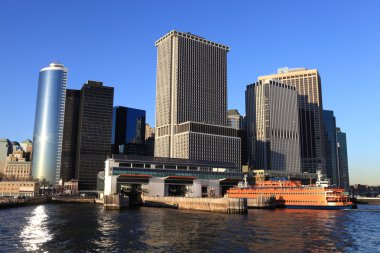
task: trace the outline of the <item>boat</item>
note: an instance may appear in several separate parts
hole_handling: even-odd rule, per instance
[[[246,175],[243,182],[240,182],[236,187],[230,188],[227,192],[229,198],[244,198],[251,199],[270,198],[274,199],[276,207],[281,207],[297,209],[325,209],[329,210],[342,209],[350,209],[355,208],[356,205],[352,202],[350,197],[344,193],[344,189],[336,187],[329,187],[329,182],[321,180],[322,176],[321,172],[317,170],[317,182],[313,185],[302,185],[301,181],[291,180],[284,178],[272,178],[267,181],[258,182],[253,186],[248,185]]]

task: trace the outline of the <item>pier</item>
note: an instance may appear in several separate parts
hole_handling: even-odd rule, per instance
[[[111,195],[105,195],[104,198],[104,208],[107,210],[117,210],[129,207],[129,197],[124,195],[118,194],[115,194]]]

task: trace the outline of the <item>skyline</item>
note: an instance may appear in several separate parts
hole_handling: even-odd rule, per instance
[[[79,4],[70,1],[61,6],[61,13],[51,12],[59,4],[47,2],[38,6],[33,3],[9,2],[0,2],[0,22],[7,25],[0,27],[0,33],[9,35],[0,40],[1,55],[0,60],[0,86],[8,95],[0,101],[0,114],[3,120],[0,129],[0,137],[15,141],[32,140],[39,70],[56,58],[68,68],[68,89],[77,89],[88,80],[95,80],[116,88],[114,106],[124,106],[147,110],[147,123],[154,127],[156,70],[156,49],[154,44],[161,36],[174,29],[195,34],[230,47],[227,64],[228,109],[238,109],[241,114],[245,114],[244,103],[244,92],[247,84],[257,81],[258,76],[271,74],[281,67],[302,67],[319,70],[322,82],[323,109],[334,111],[338,126],[347,134],[350,180],[351,184],[380,184],[380,173],[376,171],[380,163],[378,156],[380,136],[376,127],[380,122],[376,117],[380,105],[371,103],[380,90],[376,83],[376,68],[380,62],[379,42],[380,36],[376,26],[380,21],[375,10],[380,4],[374,1],[368,6],[322,2],[318,5],[307,6],[299,5],[293,0],[291,4],[277,3],[244,3],[215,6],[211,3],[202,3],[203,8],[197,8],[201,2],[194,2],[190,5],[171,2],[134,5],[120,2],[111,6],[104,3],[83,1]],[[163,13],[157,12],[156,4],[169,10]],[[169,11],[183,8],[187,9],[186,13]],[[285,21],[294,26],[280,26]],[[219,13],[226,13],[222,20]],[[198,18],[204,22],[192,22]],[[20,12],[10,11],[17,8]],[[21,129],[14,128],[15,124]],[[83,12],[92,14],[87,16]]]

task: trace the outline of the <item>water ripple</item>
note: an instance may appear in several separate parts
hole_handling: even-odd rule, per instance
[[[380,234],[380,206],[361,205],[358,210],[340,211],[296,210],[283,209],[273,210],[250,210],[248,215],[230,215],[167,209],[145,208],[117,211],[104,211],[102,207],[95,205],[48,205],[0,210],[0,252],[21,252],[28,251],[51,252],[187,252],[271,252],[275,251],[288,252],[380,252],[380,245],[378,241]]]

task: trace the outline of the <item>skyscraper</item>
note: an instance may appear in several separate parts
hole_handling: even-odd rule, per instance
[[[75,177],[79,182],[79,190],[95,190],[96,188],[97,173],[104,169],[104,165],[107,155],[111,153],[112,120],[113,102],[114,88],[112,87],[103,86],[102,82],[88,81],[82,88],[80,92],[80,100],[78,125],[76,161]]]
[[[338,166],[337,141],[336,120],[333,111],[323,110],[324,125],[325,133],[325,145],[326,167],[326,173],[327,177],[330,181],[331,184],[336,185],[340,185],[340,180]]]
[[[231,162],[240,166],[240,139],[237,135],[237,130],[227,127],[227,57],[228,47],[189,33],[172,31],[156,41],[157,53],[156,111],[156,125],[155,156],[215,161]]]
[[[262,81],[270,79],[276,79],[285,84],[293,86],[296,88],[298,95],[298,101],[300,129],[301,153],[301,168],[302,172],[306,172],[315,173],[319,168],[324,173],[326,173],[325,161],[324,138],[322,107],[322,99],[321,80],[318,72],[316,69],[310,70],[302,68],[296,69],[280,68],[276,74],[259,77],[259,81]]]
[[[64,114],[66,90],[67,78],[67,70],[62,64],[52,63],[48,67],[41,69],[39,79],[34,128],[33,141],[34,146],[33,151],[32,172],[33,178],[45,179],[52,184],[58,183],[60,176],[61,153],[63,132]]]
[[[270,170],[294,172],[301,172],[300,165],[300,156],[299,123],[297,101],[297,92],[294,86],[284,84],[276,80],[264,80],[248,85],[246,91],[246,111],[248,138],[248,159],[250,168],[262,170]]]
[[[122,153],[127,154],[146,155],[145,136],[145,128],[146,112],[142,110],[120,106],[116,106],[113,108],[112,131],[112,139],[111,143],[112,147],[112,153],[115,154]]]
[[[61,175],[62,180],[65,182],[75,178],[76,156],[77,150],[78,128],[79,115],[80,103],[80,90],[67,89],[66,95],[64,125],[62,147]]]
[[[338,152],[338,165],[340,176],[340,186],[343,187],[348,191],[350,187],[349,182],[348,159],[347,150],[347,146],[346,133],[342,132],[340,128],[337,128],[337,132]]]
[[[12,153],[12,145],[10,141],[11,140],[5,139],[0,139],[0,173],[4,173],[3,172],[5,168],[8,155]]]

